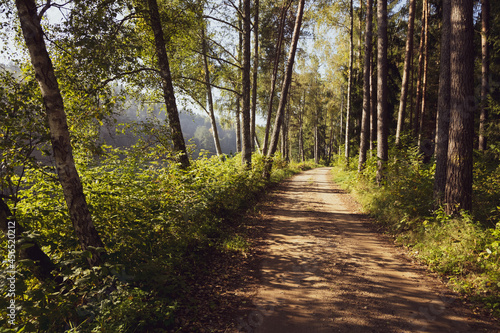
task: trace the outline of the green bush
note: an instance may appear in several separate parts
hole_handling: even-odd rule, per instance
[[[442,208],[435,209],[433,198],[434,163],[424,164],[417,148],[393,149],[390,154],[391,158],[387,163],[385,177],[380,185],[376,185],[376,157],[369,158],[365,169],[360,176],[353,167],[347,169],[342,159],[338,159],[333,171],[335,180],[351,191],[369,213],[390,232],[396,236],[399,242],[410,249],[410,253],[449,280],[454,289],[472,297],[477,297],[500,316],[500,210],[497,206],[500,201],[500,167],[498,161],[493,160],[486,155],[477,154],[474,172],[474,215],[463,213],[461,217],[447,216]]]
[[[248,245],[238,228],[244,221],[230,219],[236,211],[251,207],[259,193],[268,185],[262,177],[264,164],[262,156],[254,155],[251,169],[241,166],[241,156],[219,158],[203,156],[192,163],[189,169],[183,170],[165,160],[158,159],[158,155],[150,155],[139,152],[108,149],[98,160],[80,159],[78,167],[95,225],[106,246],[107,257],[105,266],[90,269],[85,262],[89,252],[81,252],[70,222],[60,188],[54,173],[28,169],[23,179],[18,202],[15,211],[18,222],[31,230],[31,234],[55,262],[59,270],[57,274],[66,281],[62,289],[54,289],[53,285],[40,283],[30,275],[29,262],[20,263],[17,290],[19,308],[17,318],[18,327],[30,331],[53,332],[127,332],[164,330],[174,326],[175,317],[190,288],[188,281],[200,271],[209,270],[205,258],[210,255],[227,251],[247,251]],[[277,182],[294,173],[312,167],[311,163],[289,165],[277,156],[270,181]],[[0,327],[8,329],[7,317],[0,317]],[[0,307],[7,308],[7,298],[1,298]]]

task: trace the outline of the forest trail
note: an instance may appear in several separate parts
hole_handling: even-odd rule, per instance
[[[395,246],[390,238],[373,231],[368,225],[368,218],[357,211],[355,202],[331,180],[330,168],[317,168],[294,176],[273,192],[264,207],[264,223],[269,224],[263,246],[264,251],[260,274],[260,284],[253,293],[253,304],[238,320],[239,331],[260,333],[355,332],[500,332],[499,328],[493,323],[489,323],[476,316],[436,278],[426,274],[423,268],[413,263],[404,254],[402,249]]]

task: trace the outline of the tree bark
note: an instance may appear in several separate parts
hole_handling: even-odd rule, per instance
[[[455,214],[462,210],[470,211],[472,207],[473,156],[474,122],[475,105],[474,100],[474,50],[473,39],[474,35],[473,16],[473,0],[454,0],[451,4],[451,89],[449,143],[447,165],[447,178],[445,190],[446,213]]]
[[[83,191],[83,187],[78,173],[75,166],[67,121],[62,97],[52,63],[43,38],[43,32],[37,10],[35,0],[16,0],[16,5],[25,42],[29,51],[30,59],[35,71],[35,77],[39,84],[50,130],[51,140],[57,173],[61,184],[71,220],[83,251],[90,250],[92,256],[89,260],[90,265],[97,265],[102,263],[102,258],[98,251],[91,248],[105,248],[94,226]]]
[[[173,149],[175,153],[179,154],[178,158],[181,168],[187,168],[190,164],[181,127],[174,91],[167,52],[164,37],[162,25],[160,18],[157,0],[148,0],[149,14],[149,18],[155,41],[155,49],[161,81],[169,125],[171,130]]]
[[[303,119],[305,111],[305,90],[303,90],[303,96],[302,107],[299,116],[299,139],[298,137],[299,145],[299,151],[301,163],[305,161],[304,151],[303,134]]]
[[[441,32],[440,69],[439,79],[438,102],[438,107],[436,119],[435,153],[436,165],[434,184],[434,199],[437,206],[441,205],[444,196],[446,181],[448,142],[449,121],[450,113],[450,46],[451,24],[451,0],[443,0],[443,16]]]
[[[241,130],[241,123],[240,119],[241,107],[241,97],[238,95],[236,98],[236,111],[235,115],[236,123],[236,149],[238,153],[242,151],[242,142],[241,137],[242,139]]]
[[[343,137],[343,111],[344,103],[343,86],[341,86],[341,92],[340,96],[341,100],[340,113],[340,130],[338,140],[338,155],[342,154],[341,153],[341,146]]]
[[[252,97],[251,120],[251,130],[252,146],[252,150],[255,150],[255,146],[254,144],[256,135],[255,132],[256,118],[257,96],[257,92],[259,60],[259,5],[260,7],[259,0],[254,0],[254,21],[253,25],[254,31],[254,41],[253,72]]]
[[[405,51],[405,56],[403,74],[401,91],[399,108],[397,125],[395,143],[396,145],[400,145],[400,140],[401,134],[404,129],[404,124],[407,101],[409,80],[410,76],[410,71],[412,59],[413,47],[414,24],[415,18],[416,0],[410,0],[409,8],[409,12],[408,27],[406,44]]]
[[[376,179],[380,185],[385,175],[385,165],[388,158],[388,126],[387,121],[388,117],[387,102],[387,81],[388,77],[387,54],[387,0],[378,0],[377,7],[378,37],[378,45],[377,50],[378,54],[377,61],[377,152],[378,162]]]
[[[377,86],[376,67],[375,65],[377,54],[376,50],[372,50],[373,55],[372,56],[373,58],[370,65],[370,72],[371,70],[370,79],[370,94],[371,98],[370,105],[370,153],[372,157],[375,149],[374,144],[377,139]],[[374,47],[377,45],[373,44],[372,46]]]
[[[486,129],[488,114],[489,77],[490,49],[488,38],[489,40],[490,20],[490,0],[481,0],[481,10],[482,8],[481,17],[482,21],[481,36],[482,61],[481,70],[481,102],[479,132],[479,137],[478,148],[481,152],[487,149]]]
[[[207,47],[205,31],[205,26],[202,29],[202,49],[204,64],[205,78],[207,93],[208,106],[209,114],[212,130],[213,137],[217,155],[220,156],[222,155],[222,151],[219,138],[216,120],[214,110],[213,97],[212,93],[210,75],[209,68],[208,51]]]
[[[320,160],[319,153],[319,140],[318,121],[318,109],[316,105],[316,107],[314,121],[314,160],[316,164],[319,164],[319,158]]]
[[[247,167],[251,166],[252,152],[251,121],[251,40],[251,11],[250,0],[243,0],[243,15],[242,19],[243,27],[243,47],[242,80],[242,163]]]
[[[239,84],[237,84],[237,89],[239,94],[236,98],[236,146],[237,152],[242,152],[242,130],[240,114],[241,114],[242,96],[243,94]],[[243,49],[243,25],[242,18],[240,15],[238,22],[238,26],[239,30],[238,34],[239,38],[238,47],[238,53],[237,57],[239,65],[242,65]],[[239,76],[240,82],[242,82],[243,72],[243,65],[242,67],[237,69]],[[242,1],[240,0],[239,3],[239,8],[242,9]]]
[[[423,64],[422,87],[422,91],[420,111],[419,125],[418,132],[418,145],[419,149],[427,155],[431,155],[427,151],[423,150],[424,146],[422,138],[423,135],[424,119],[426,104],[427,81],[428,63],[428,33],[429,7],[428,0],[424,0],[425,17],[424,34],[424,45]]]
[[[293,68],[297,46],[300,34],[300,30],[303,16],[305,0],[300,0],[292,38],[292,44],[289,52],[286,69],[279,105],[277,112],[269,150],[266,156],[269,158],[273,156],[276,150],[278,142],[280,129],[286,103],[293,73]],[[271,161],[268,161],[264,172],[266,177],[270,176]]]
[[[424,55],[425,33],[425,24],[426,6],[427,0],[423,0],[421,24],[422,24],[421,30],[419,50],[418,67],[418,72],[416,90],[416,104],[414,110],[413,133],[415,139],[419,138],[418,137],[419,125],[420,124],[419,119],[421,105],[422,95],[422,82],[424,67]]]
[[[350,150],[349,144],[350,138],[350,124],[351,102],[352,83],[353,71],[353,58],[354,54],[353,53],[354,49],[353,40],[354,28],[353,5],[353,0],[350,0],[350,31],[349,54],[349,74],[348,79],[347,102],[346,120],[345,143],[345,153],[346,165],[349,166]]]
[[[363,106],[361,126],[360,145],[358,172],[361,172],[364,168],[369,144],[370,128],[370,106],[371,102],[370,89],[370,78],[371,74],[370,69],[371,65],[372,39],[372,0],[367,0],[367,11],[365,33],[365,46],[364,65],[363,72],[364,70],[363,91]]]

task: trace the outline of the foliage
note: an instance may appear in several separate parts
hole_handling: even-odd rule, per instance
[[[0,189],[4,195],[16,196],[16,188],[20,186],[14,180],[15,170],[23,169],[25,165],[36,166],[36,161],[32,153],[44,151],[49,138],[45,125],[39,97],[32,92],[36,89],[36,82],[32,79],[22,79],[12,72],[0,67],[0,153],[1,157],[0,168]]]
[[[144,151],[122,150],[105,147],[105,154],[98,160],[79,159],[79,169],[94,221],[108,252],[107,263],[102,267],[88,268],[85,258],[90,253],[80,251],[67,214],[60,187],[52,174],[29,169],[25,174],[15,211],[18,222],[32,230],[31,234],[57,264],[59,276],[64,278],[63,288],[59,290],[50,284],[41,284],[30,275],[29,262],[20,263],[17,288],[18,302],[18,327],[30,331],[55,332],[89,332],[95,330],[110,332],[123,332],[163,330],[174,327],[176,314],[190,301],[184,298],[191,287],[190,281],[200,272],[208,270],[206,258],[217,253],[248,250],[245,237],[237,231],[241,222],[232,221],[231,216],[238,210],[250,208],[257,196],[267,185],[262,178],[263,158],[256,156],[251,170],[242,168],[239,155],[233,158],[203,157],[195,161],[188,170],[182,170],[164,160],[154,159],[157,149],[152,149],[149,156]],[[278,158],[272,177],[275,182],[290,174],[311,167],[310,163],[290,166]],[[0,326],[8,328],[6,318],[2,317]],[[2,298],[0,306],[6,308],[6,298]]]
[[[358,175],[357,170],[345,168],[344,159],[338,158],[334,171],[335,179],[354,194],[362,204],[365,210],[373,216],[389,232],[395,235],[400,243],[408,248],[411,255],[427,264],[429,268],[445,277],[454,288],[465,295],[478,299],[491,309],[496,315],[500,315],[500,237],[500,207],[497,207],[500,190],[498,183],[498,164],[478,154],[476,158],[474,195],[475,207],[474,216],[464,212],[458,217],[447,216],[442,207],[434,208],[432,187],[433,185],[434,163],[425,164],[421,155],[415,147],[391,151],[392,158],[387,165],[387,175],[382,185],[378,187],[375,182],[376,158],[370,158],[362,175]]]

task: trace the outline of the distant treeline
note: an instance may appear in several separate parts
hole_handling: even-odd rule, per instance
[[[136,126],[129,126],[135,123],[140,123],[142,128],[165,126],[165,111],[158,106],[156,106],[150,110],[143,109],[139,109],[137,105],[134,105],[115,118],[116,122],[109,122],[101,127],[101,139],[105,144],[117,147],[129,147],[135,144],[141,138],[144,140],[154,140],[154,138],[150,138],[146,130],[138,131]],[[191,151],[191,158],[197,159],[202,151],[208,152],[208,155],[216,155],[216,150],[211,128],[210,119],[206,116],[201,115],[189,112],[180,112],[180,117],[181,125],[184,138]],[[236,134],[234,128],[230,125],[223,127],[219,120],[217,125],[221,147],[224,154],[230,155],[236,152]]]

